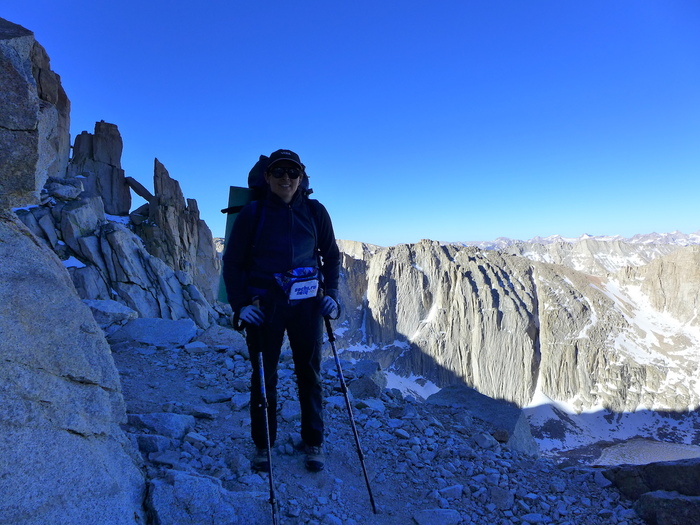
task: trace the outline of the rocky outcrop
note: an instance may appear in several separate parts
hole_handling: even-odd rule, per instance
[[[623,272],[622,277],[626,282],[639,285],[641,291],[649,300],[652,307],[661,312],[667,313],[682,323],[694,326],[700,326],[700,285],[700,246],[690,246],[674,252],[668,256],[655,259],[647,265],[635,268],[630,268]]]
[[[127,218],[131,206],[130,187],[121,166],[122,140],[116,125],[103,122],[96,123],[94,135],[84,132],[76,138],[73,157],[68,165],[69,145],[68,122],[69,105],[58,76],[49,69],[49,58],[29,30],[0,19],[0,51],[3,96],[0,105],[0,204],[6,208],[13,208],[33,233],[55,251],[68,267],[81,297],[90,300],[117,300],[143,317],[162,317],[166,319],[192,318],[200,327],[208,327],[218,316],[207,299],[213,300],[218,281],[219,265],[210,231],[200,218],[196,202],[191,199],[186,207],[177,182],[169,178],[165,169],[156,161],[156,194],[150,205],[150,217],[139,229],[147,240],[146,244],[135,234]]]
[[[546,244],[534,242],[518,242],[503,248],[503,252],[528,258],[535,261],[561,265],[587,274],[604,276],[630,266],[643,266],[655,259],[671,253],[679,249],[681,245],[673,244],[652,244],[630,243],[619,240],[609,240],[583,239],[577,242],[559,242]]]
[[[0,512],[3,522],[33,524],[57,523],[90,524],[99,516],[104,523],[132,524],[135,518],[144,519],[141,507],[145,492],[145,483],[130,445],[119,427],[126,417],[119,379],[108,344],[88,308],[77,295],[67,272],[59,259],[10,213],[2,212],[0,223],[0,405]]]
[[[56,224],[49,207],[39,206],[41,186],[62,188],[56,193],[72,199],[83,190],[79,183],[62,183],[68,158],[68,102],[57,75],[48,68],[48,57],[29,31],[0,19],[0,63],[3,95],[0,99],[0,522],[31,524],[57,523],[88,524],[98,521],[119,524],[129,524],[146,519],[142,507],[146,484],[139,468],[140,460],[119,425],[127,420],[118,374],[102,330],[78,295],[66,269],[54,251],[69,250],[63,238],[57,235]],[[81,215],[81,221],[66,220],[66,240],[73,243],[98,222],[91,212],[75,209],[73,216]],[[9,208],[34,203],[30,231]],[[39,232],[44,243],[31,232]]]
[[[135,233],[127,217],[131,203],[130,188],[121,166],[122,141],[117,126],[103,121],[96,123],[94,135],[84,132],[77,137],[67,175],[48,177],[44,186],[42,204],[26,206],[32,202],[20,201],[24,207],[14,210],[37,237],[44,240],[65,262],[81,297],[88,300],[117,300],[143,317],[173,319],[192,318],[200,327],[207,327],[218,317],[203,291],[211,298],[218,283],[219,261],[215,254],[211,233],[204,222],[200,220],[196,202],[190,199],[186,212],[175,203],[184,201],[177,182],[170,179],[162,166],[156,170],[156,194],[150,207],[153,217],[140,225],[140,231],[148,241],[146,245]],[[21,163],[15,166],[15,170],[36,169]],[[10,170],[0,183],[12,179]],[[36,178],[28,177],[31,184]]]
[[[644,493],[635,504],[634,509],[637,513],[646,523],[658,525],[700,525],[700,497],[685,496],[676,492],[658,491]]]
[[[530,432],[529,424],[522,410],[512,404],[484,396],[475,390],[462,385],[451,385],[428,397],[426,403],[463,410],[470,415],[494,426],[493,436],[509,448],[531,456],[539,455],[539,449]]]
[[[269,495],[262,491],[251,491],[241,494],[232,493],[224,489],[220,481],[211,477],[171,470],[161,479],[155,479],[150,481],[147,505],[156,523],[183,524],[225,523],[232,525],[264,525],[271,522],[266,508]]]
[[[208,302],[215,302],[220,266],[210,229],[200,217],[196,199],[185,199],[178,182],[170,177],[165,167],[156,159],[154,165],[154,193],[149,192],[144,186],[134,179],[126,176],[121,168],[122,140],[116,125],[102,121],[95,124],[95,134],[83,132],[76,138],[73,157],[68,168],[68,176],[80,179],[87,194],[100,197],[107,215],[128,216],[131,205],[131,188],[148,203],[131,214],[131,225],[149,254],[161,260],[175,272],[183,272]]]
[[[139,317],[171,319],[191,319],[201,327],[207,328],[218,316],[194,283],[189,273],[174,270],[147,251],[142,241],[128,226],[128,221],[106,216],[101,198],[82,191],[82,179],[68,178],[63,180],[52,179],[46,188],[49,201],[44,205],[15,210],[17,214],[36,236],[57,252],[67,268],[81,297],[88,300],[115,300],[138,313]]]
[[[48,56],[43,48],[34,38],[33,33],[20,26],[0,18],[0,121],[0,208],[38,203],[40,199],[39,192],[47,178],[53,176],[64,177],[69,148],[69,137],[68,133],[70,104],[61,85],[59,76],[50,69]]]
[[[82,177],[84,189],[88,194],[100,197],[103,202],[105,213],[118,216],[128,215],[131,207],[131,196],[129,187],[126,180],[124,171],[121,167],[121,157],[123,145],[121,136],[116,125],[100,121],[95,124],[94,135],[84,131],[76,137],[73,149],[73,155],[68,168],[68,177]]]
[[[698,362],[692,351],[700,342],[681,323],[694,321],[694,306],[697,302],[697,247],[681,248],[642,267],[603,277],[496,251],[485,251],[472,247],[445,246],[436,242],[424,241],[414,245],[378,248],[343,242],[345,278],[340,290],[344,307],[342,347],[359,350],[401,375],[420,375],[442,386],[462,382],[491,397],[508,400],[521,407],[528,404],[537,390],[552,399],[567,402],[580,409],[596,406],[618,411],[634,410],[641,406],[686,409],[700,403],[691,379],[697,376]],[[675,327],[664,320],[668,313],[681,321]]]
[[[628,497],[637,500],[643,493],[658,491],[676,492],[688,496],[695,496],[700,497],[700,458],[679,461],[650,463],[643,465],[622,465],[605,470],[604,475],[609,479]]]
[[[162,260],[173,270],[188,273],[197,287],[208,301],[214,302],[218,291],[220,266],[210,229],[200,217],[196,199],[185,199],[178,182],[171,178],[165,167],[156,158],[154,166],[154,196],[140,189],[141,196],[147,199],[148,203],[134,212],[132,216],[136,232],[143,240],[146,248],[150,254]],[[134,181],[130,181],[131,187],[135,187]]]
[[[655,523],[661,525],[700,525],[700,458],[681,461],[652,463],[644,465],[623,465],[609,469],[603,473],[625,496],[636,501],[634,509],[648,523]]]

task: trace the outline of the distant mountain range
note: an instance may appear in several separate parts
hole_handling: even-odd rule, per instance
[[[526,241],[501,237],[491,241],[471,241],[446,243],[451,245],[472,246],[487,250],[501,250],[517,244],[540,244],[545,245],[561,243],[574,243],[588,240],[610,242],[618,241],[630,244],[644,244],[648,245],[659,244],[686,246],[700,244],[700,230],[694,233],[686,234],[681,232],[640,234],[627,238],[618,235],[612,236],[595,236],[584,234],[577,238],[569,238],[556,235],[545,237],[537,236]]]
[[[694,233],[686,234],[681,232],[640,234],[627,238],[620,235],[610,236],[596,236],[584,234],[577,238],[571,238],[554,235],[546,237],[537,236],[528,240],[511,239],[506,237],[500,237],[494,240],[485,241],[445,242],[441,244],[460,246],[474,246],[486,250],[502,250],[515,245],[530,244],[548,245],[562,243],[571,244],[587,240],[610,242],[617,241],[630,244],[653,245],[666,245],[687,246],[700,244],[700,230]],[[224,248],[224,238],[214,238],[215,248],[218,253],[222,253]]]

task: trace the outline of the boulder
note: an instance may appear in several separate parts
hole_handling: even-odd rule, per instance
[[[382,391],[387,385],[387,380],[386,375],[382,372],[381,367],[377,362],[365,359],[357,362],[354,366],[354,372],[356,377],[359,378],[367,377],[377,384]]]
[[[515,405],[506,401],[493,399],[484,395],[473,389],[463,385],[451,385],[428,397],[426,403],[466,409],[470,415],[494,426],[494,434],[511,449],[536,457],[539,453],[539,449],[531,434],[529,424],[523,411]]]
[[[416,512],[412,517],[417,525],[456,525],[462,522],[462,519],[458,511],[451,509],[436,508],[434,509],[429,509]]]
[[[107,523],[132,524],[135,516],[145,520],[141,506],[145,491],[144,479],[135,462],[135,452],[118,425],[127,419],[118,376],[108,344],[88,308],[79,298],[61,261],[12,214],[0,213],[0,344],[3,358],[0,363],[0,515],[6,523],[41,524],[93,524],[95,515]]]
[[[158,435],[175,440],[182,441],[187,434],[195,428],[195,418],[189,415],[170,413],[153,413],[151,414],[129,414],[128,419],[128,424],[139,430],[147,430]]]
[[[634,508],[638,515],[649,524],[664,525],[700,525],[700,497],[696,496],[686,496],[674,492],[658,491],[654,491],[643,494],[635,504]]]
[[[105,221],[105,212],[102,199],[97,196],[93,196],[83,199],[70,201],[61,207],[59,228],[63,241],[77,254],[81,254],[82,250],[78,240],[84,237],[93,236]]]
[[[268,495],[264,492],[230,492],[223,488],[219,480],[206,476],[170,470],[163,479],[151,479],[146,504],[154,522],[163,525],[212,525],[225,523],[232,525],[265,525],[270,523],[270,506],[267,502]]]
[[[652,463],[641,465],[622,465],[610,468],[604,471],[604,476],[610,480],[623,494],[632,499],[637,499],[646,492],[658,491],[675,492],[689,496],[700,496],[700,458],[693,458],[684,460]]]
[[[90,300],[86,299],[82,301],[89,306],[96,321],[106,334],[111,334],[122,326],[138,317],[138,313],[122,304],[112,300]]]
[[[156,318],[139,318],[130,321],[110,335],[108,339],[110,344],[114,344],[132,341],[141,344],[162,347],[182,346],[191,341],[197,334],[197,327],[191,319],[171,320]]]
[[[349,390],[355,398],[360,399],[377,398],[381,395],[382,389],[370,376],[364,376],[353,380],[348,383],[348,388]]]

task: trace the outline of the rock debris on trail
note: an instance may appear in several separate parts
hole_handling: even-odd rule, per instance
[[[545,458],[535,458],[509,449],[497,441],[498,431],[465,409],[441,406],[402,396],[399,391],[375,388],[376,397],[363,397],[373,391],[358,380],[366,366],[343,361],[343,373],[350,388],[354,415],[378,514],[373,514],[345,403],[330,347],[323,363],[326,431],[326,467],[321,473],[306,472],[300,447],[300,415],[291,352],[285,347],[279,368],[278,407],[279,433],[272,455],[279,524],[344,524],[484,524],[606,524],[629,525],[643,523],[620,494],[596,470],[576,467],[560,468]],[[250,439],[249,388],[251,369],[243,337],[229,328],[214,326],[189,343],[182,345],[143,343],[118,336],[111,345],[129,415],[125,430],[142,457],[142,467],[148,478],[147,506],[153,524],[271,524],[268,476],[251,471],[250,462],[254,449]]]

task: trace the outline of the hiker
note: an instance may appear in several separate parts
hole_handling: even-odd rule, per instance
[[[277,430],[277,369],[285,330],[291,346],[301,409],[301,436],[304,443],[306,469],[319,472],[324,466],[323,442],[324,430],[320,368],[323,337],[323,317],[337,318],[340,308],[337,297],[340,258],[330,218],[324,206],[308,198],[305,168],[296,153],[282,149],[271,153],[264,176],[267,190],[263,197],[246,205],[235,220],[223,259],[223,275],[229,302],[233,310],[233,327],[245,327],[247,343],[253,368],[250,405],[252,438],[257,450],[252,462],[253,470],[269,471],[267,440],[274,446]],[[268,411],[269,437],[267,433],[258,358],[262,351]]]

